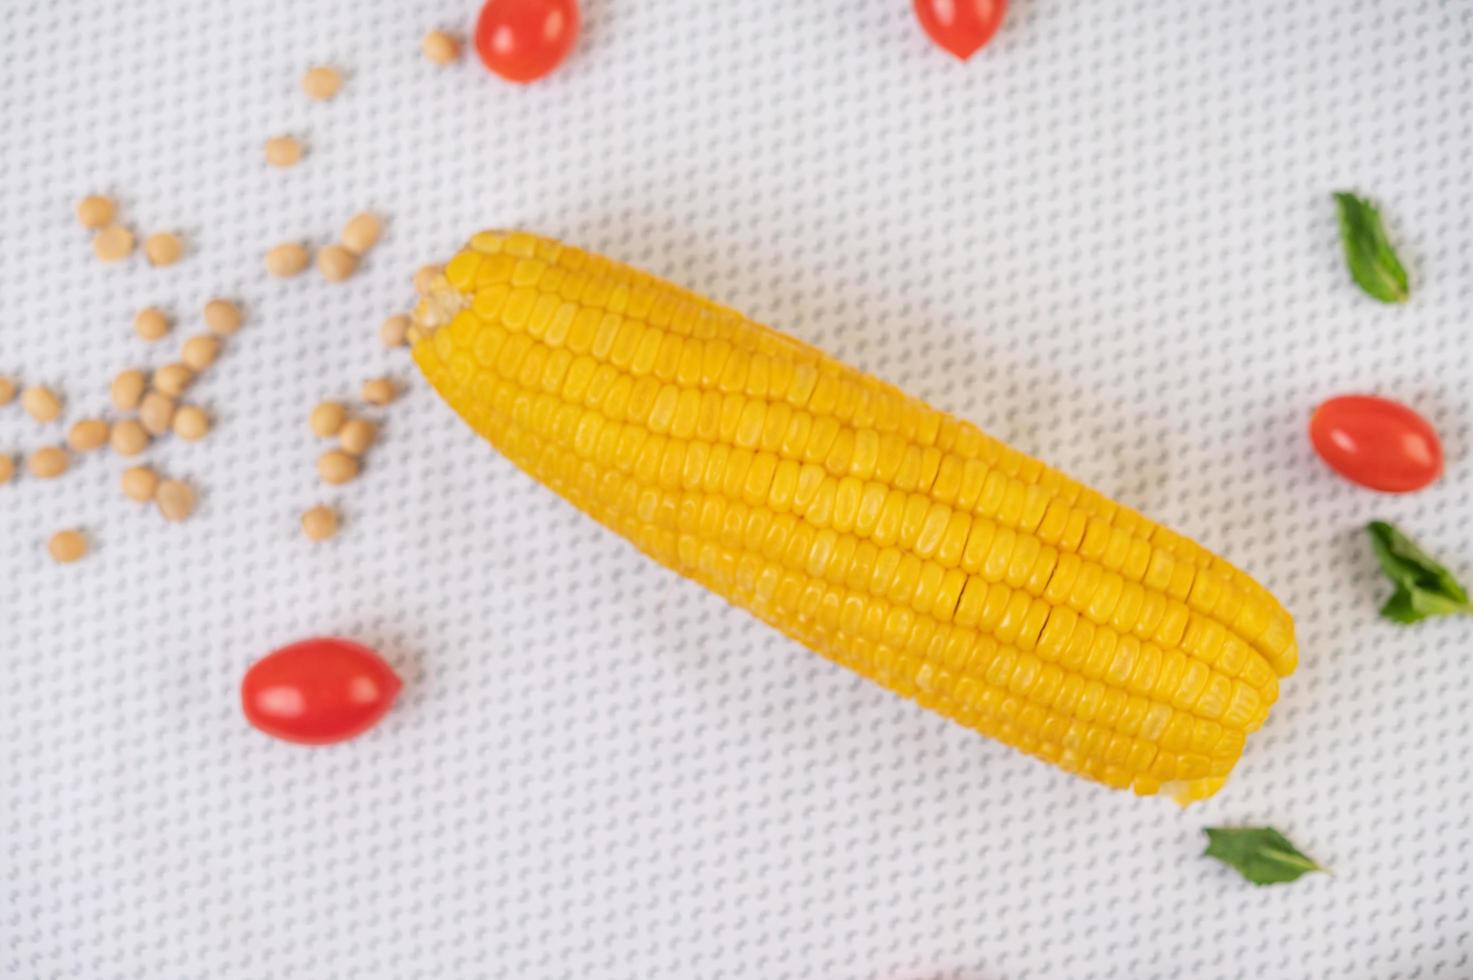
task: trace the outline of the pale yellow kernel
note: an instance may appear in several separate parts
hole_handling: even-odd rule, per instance
[[[361,397],[364,402],[371,405],[380,406],[388,405],[396,399],[399,393],[398,387],[392,379],[383,377],[368,380],[363,385],[361,391]]]
[[[52,422],[59,418],[62,408],[60,399],[51,388],[43,386],[30,386],[25,389],[21,396],[22,407],[33,420],[43,424]]]
[[[98,231],[93,239],[92,245],[95,256],[103,262],[112,263],[120,261],[131,255],[135,245],[135,240],[131,231],[121,225],[111,224]]]
[[[15,459],[8,453],[0,453],[0,485],[8,484],[14,477],[15,471]]]
[[[355,457],[361,457],[371,447],[377,436],[377,427],[367,420],[355,418],[348,421],[343,425],[339,434],[339,443],[342,450]]]
[[[380,219],[373,213],[364,212],[353,215],[345,224],[340,235],[341,245],[360,257],[375,246],[381,234],[382,227]]]
[[[340,450],[331,450],[320,455],[318,463],[318,472],[321,479],[328,484],[339,485],[351,481],[358,475],[360,466],[359,461],[356,457]]]
[[[229,300],[221,298],[215,298],[206,303],[203,312],[203,318],[209,330],[219,336],[228,336],[234,334],[240,327],[243,319],[241,311],[236,304]]]
[[[329,506],[319,505],[304,512],[301,518],[301,525],[304,535],[310,540],[317,542],[327,540],[335,536],[339,527],[339,519],[335,510]]]
[[[69,465],[69,459],[65,450],[58,446],[47,446],[34,451],[28,458],[28,469],[32,476],[42,479],[54,479],[65,473]]]
[[[79,201],[76,210],[77,219],[84,227],[94,230],[102,228],[110,224],[113,220],[116,208],[113,201],[109,197],[98,195],[88,195]]]
[[[454,62],[460,57],[460,45],[458,40],[449,33],[438,30],[432,30],[425,35],[422,41],[422,52],[427,59],[436,65],[445,66]]]
[[[107,443],[110,432],[109,424],[105,420],[93,418],[80,420],[72,425],[67,436],[67,446],[75,452],[89,452],[100,448]]]
[[[110,438],[110,444],[113,451],[124,458],[137,455],[146,449],[150,441],[149,434],[137,419],[125,419],[115,423],[112,427]]]
[[[120,411],[131,411],[137,407],[146,388],[146,376],[142,370],[130,369],[119,373],[112,383],[110,391],[113,405]]]
[[[173,398],[159,391],[151,391],[143,399],[139,409],[139,421],[150,435],[161,436],[169,432],[172,424],[176,409],[176,404]]]
[[[121,479],[121,485],[124,495],[137,502],[146,503],[153,500],[159,485],[159,476],[148,466],[135,466],[124,470]]]
[[[187,364],[175,362],[163,366],[155,370],[152,380],[153,387],[160,393],[172,398],[178,398],[194,380],[194,372]]]
[[[155,494],[155,501],[160,512],[165,519],[174,522],[184,521],[193,513],[196,503],[196,497],[192,488],[182,481],[170,479],[162,481],[157,487]]]
[[[17,387],[14,381],[10,378],[4,376],[0,376],[0,406],[4,406],[10,404],[16,396]]]
[[[267,163],[271,166],[281,168],[288,168],[296,165],[302,159],[304,151],[302,143],[297,139],[288,135],[281,135],[267,139],[264,145],[264,156]]]
[[[317,256],[317,267],[324,280],[331,282],[340,282],[349,278],[356,271],[357,259],[355,253],[343,245],[331,244],[319,249]]]
[[[165,313],[159,309],[150,307],[138,312],[134,319],[134,329],[137,336],[146,341],[153,342],[161,339],[169,333],[171,325]]]
[[[189,338],[182,346],[180,356],[183,363],[197,374],[204,371],[213,364],[219,354],[219,339],[211,334],[201,334]]]
[[[184,247],[179,235],[169,232],[150,234],[144,242],[144,253],[150,264],[156,267],[167,267],[176,263],[183,257]]]
[[[338,434],[343,428],[347,418],[346,408],[341,404],[333,401],[324,401],[314,407],[309,416],[309,427],[313,434],[320,438],[330,438]]]
[[[310,263],[310,256],[306,247],[296,242],[277,244],[266,252],[264,261],[267,272],[276,278],[287,278],[296,276],[302,273]]]
[[[174,434],[185,441],[193,442],[201,439],[209,432],[210,422],[208,414],[199,406],[191,405],[180,406],[174,416],[172,427]]]
[[[410,318],[402,314],[396,314],[385,319],[379,329],[379,339],[386,348],[397,348],[405,345],[411,324]]]
[[[332,99],[340,90],[342,83],[342,76],[336,69],[326,66],[314,66],[305,73],[302,80],[302,88],[306,95],[313,100],[324,101]]]
[[[52,559],[58,563],[65,564],[71,563],[79,560],[86,555],[88,548],[87,538],[79,531],[74,529],[67,529],[55,533],[48,542],[48,551]]]
[[[416,293],[422,296],[428,294],[435,281],[441,274],[441,267],[434,265],[425,265],[415,272],[413,279],[413,287]]]

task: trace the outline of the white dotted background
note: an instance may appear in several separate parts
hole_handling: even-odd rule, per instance
[[[204,444],[161,443],[150,461],[200,489],[197,516],[177,526],[121,497],[117,457],[89,455],[61,480],[0,486],[0,973],[15,978],[596,978],[612,980],[955,980],[1473,977],[1473,620],[1396,628],[1374,615],[1386,590],[1358,528],[1373,517],[1393,520],[1473,579],[1473,184],[1473,9],[1463,0],[1324,0],[1277,4],[1017,0],[998,39],[965,67],[927,44],[905,0],[585,0],[584,40],[562,72],[525,90],[497,82],[471,61],[437,70],[417,50],[425,29],[469,27],[473,3],[348,0],[60,0],[9,6],[0,43],[0,371],[63,391],[69,420],[102,410],[116,370],[171,360],[210,295],[238,297],[249,320],[193,394],[217,419]],[[1186,812],[1077,781],[892,698],[637,556],[481,445],[374,335],[382,317],[409,304],[411,271],[488,225],[520,225],[620,256],[781,326],[982,426],[1218,549],[1262,578],[1298,617],[1304,662],[1221,796]],[[407,681],[393,714],[363,739],[316,751],[271,741],[244,725],[236,688],[247,665],[277,645],[317,633],[347,635],[381,648]],[[1430,491],[1382,498],[1330,477],[1304,437],[1313,404],[1345,391],[1377,391],[1417,405],[1443,433],[1449,475]],[[337,490],[317,484],[307,409],[386,370],[410,383],[360,481]],[[1349,187],[1378,200],[1413,278],[1413,302],[1391,309],[1360,295],[1343,270],[1330,192]],[[1335,873],[1259,890],[1200,855],[1203,825],[1271,822]],[[285,238],[321,244],[364,207],[387,217],[385,240],[349,283],[268,280],[260,255]],[[71,208],[92,191],[113,193],[133,228],[181,230],[190,251],[176,268],[98,265]],[[299,536],[297,514],[318,501],[342,507],[341,538],[314,548]],[[59,568],[44,555],[49,532],[76,524],[95,544],[84,563]],[[131,335],[132,312],[151,303],[178,315],[176,336],[152,347]],[[0,409],[0,448],[23,452],[62,435]],[[298,79],[319,61],[347,72],[336,102],[308,103]],[[260,146],[285,131],[309,147],[296,170],[270,171]]]

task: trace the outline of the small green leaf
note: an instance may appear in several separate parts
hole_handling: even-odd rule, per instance
[[[1396,586],[1396,590],[1383,606],[1380,612],[1382,618],[1409,625],[1434,616],[1461,614],[1473,614],[1473,606],[1466,591],[1447,569],[1426,553],[1413,541],[1387,522],[1376,521],[1366,525],[1372,547],[1384,573]]]
[[[1349,270],[1356,283],[1371,296],[1385,303],[1403,303],[1409,298],[1409,287],[1407,274],[1387,239],[1378,210],[1367,201],[1349,192],[1338,192],[1333,194],[1338,206],[1341,237]]]
[[[1384,603],[1380,611],[1380,616],[1391,621],[1406,624],[1414,624],[1424,617],[1413,607],[1412,593],[1399,587]]]
[[[1268,827],[1258,828],[1204,828],[1210,842],[1203,855],[1215,858],[1232,867],[1251,883],[1262,885],[1294,881],[1306,873],[1326,871],[1321,866],[1298,850],[1278,831]]]

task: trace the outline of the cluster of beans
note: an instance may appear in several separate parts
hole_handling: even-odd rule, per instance
[[[76,212],[79,222],[94,233],[92,241],[93,252],[99,260],[109,263],[121,261],[132,255],[136,244],[136,236],[128,227],[117,220],[117,208],[114,201],[103,195],[89,195],[79,202]],[[184,254],[184,245],[178,235],[172,232],[157,232],[145,236],[143,250],[148,262],[157,268],[176,264]]]
[[[308,415],[308,426],[312,434],[320,439],[336,439],[337,447],[322,452],[317,461],[318,476],[326,484],[336,486],[351,482],[359,475],[363,460],[377,438],[378,426],[370,420],[352,412],[340,401],[325,400],[317,404]],[[336,534],[339,523],[337,512],[328,505],[318,505],[305,512],[301,521],[304,534],[313,541],[327,540]],[[383,407],[393,402],[399,395],[399,388],[390,378],[380,377],[365,381],[361,388],[360,399],[366,406]]]
[[[203,306],[204,329],[183,340],[175,360],[149,371],[133,367],[116,374],[109,391],[115,417],[85,417],[71,424],[63,444],[45,445],[26,454],[26,471],[37,480],[61,477],[70,467],[71,455],[106,449],[130,461],[144,453],[154,440],[170,435],[191,442],[203,439],[211,429],[211,417],[202,407],[182,401],[188,389],[220,356],[223,340],[241,328],[242,310],[229,299],[215,298]],[[354,480],[378,434],[378,424],[338,402],[326,400],[313,409],[309,422],[313,435],[338,442],[317,459],[320,480],[334,487]],[[351,277],[382,235],[382,222],[377,215],[365,211],[349,218],[335,241],[316,250],[315,263],[324,280],[338,283]],[[186,481],[164,477],[148,465],[135,464],[122,471],[121,486],[129,500],[153,505],[169,521],[183,521],[195,511],[196,493]],[[118,217],[118,207],[110,197],[92,193],[77,203],[76,218],[92,235],[92,250],[99,260],[113,264],[133,255],[139,239]],[[63,417],[62,399],[52,388],[38,384],[22,387],[15,379],[0,376],[0,408],[16,400],[36,422],[47,426]],[[314,263],[313,255],[302,242],[285,242],[266,250],[265,270],[276,279],[297,276]],[[144,235],[141,250],[152,267],[167,267],[185,255],[185,243],[172,231]],[[160,343],[172,334],[175,327],[167,310],[151,305],[134,315],[134,334],[148,343]],[[343,88],[343,75],[333,67],[315,66],[302,76],[302,90],[314,101],[331,101]],[[300,164],[307,151],[300,137],[284,134],[265,140],[265,163],[278,169]],[[75,562],[89,551],[88,537],[81,529],[66,528],[50,536],[48,551],[57,562]],[[420,49],[430,62],[444,67],[460,59],[461,45],[456,37],[439,30],[425,34]],[[336,535],[340,518],[333,507],[321,504],[306,511],[300,520],[306,537],[321,541]],[[400,390],[390,378],[378,377],[363,383],[359,396],[364,406],[383,407],[395,400]],[[378,335],[386,348],[405,346],[410,318],[399,314],[384,321]],[[0,485],[18,476],[15,455],[0,453]],[[415,288],[422,293],[439,270],[428,266],[416,273]]]

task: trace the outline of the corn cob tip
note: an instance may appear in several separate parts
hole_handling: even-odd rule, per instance
[[[1209,777],[1170,783],[1163,788],[1180,807],[1185,808],[1194,803],[1203,801],[1215,795],[1227,782],[1226,777]]]
[[[411,324],[406,334],[407,339],[413,345],[432,336],[436,329],[449,323],[457,313],[469,305],[469,299],[442,275],[437,277],[411,313]]]

